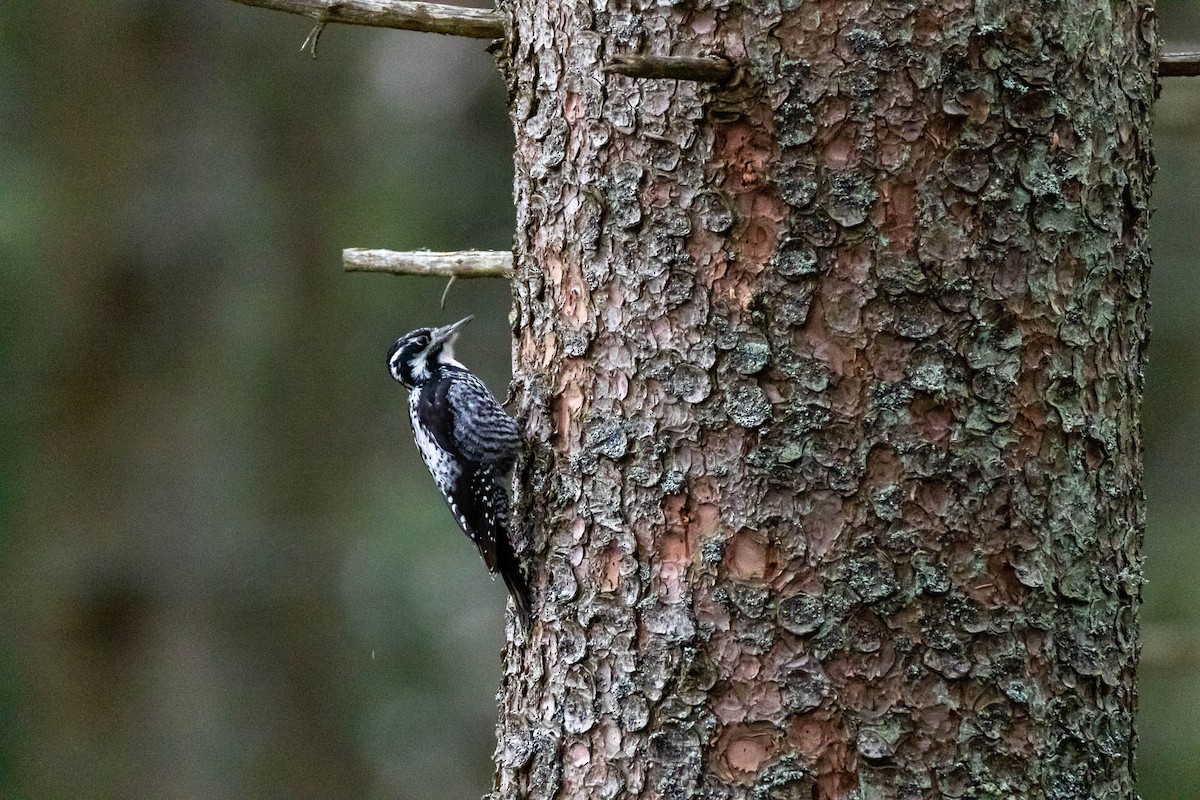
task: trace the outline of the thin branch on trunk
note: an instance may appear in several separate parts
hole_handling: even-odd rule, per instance
[[[320,23],[345,23],[485,39],[504,38],[505,31],[501,14],[488,10],[434,3],[403,0],[235,0],[242,4],[288,12],[309,17]]]
[[[720,56],[694,57],[649,55],[643,54],[612,55],[602,69],[607,73],[615,73],[638,78],[660,78],[712,83],[724,83],[735,75],[735,68],[729,60]]]
[[[1159,63],[1159,77],[1189,77],[1200,76],[1200,52],[1178,52],[1176,53],[1164,53],[1161,57]]]
[[[343,266],[346,271],[385,272],[390,274],[450,278],[506,277],[511,276],[513,265],[512,253],[507,251],[453,251],[449,252],[415,251],[401,252],[385,250],[352,248],[343,250]]]

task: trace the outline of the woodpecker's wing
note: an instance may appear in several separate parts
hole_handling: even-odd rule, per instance
[[[520,435],[517,421],[504,410],[484,384],[472,374],[465,372],[460,374],[460,379],[449,383],[446,399],[452,414],[450,429],[458,449],[467,461],[487,466],[503,474],[508,472],[520,446]]]
[[[502,576],[515,602],[522,625],[527,628],[530,620],[530,594],[510,539],[510,510],[505,478],[520,446],[518,423],[504,411],[482,382],[465,370],[455,370],[443,375],[414,396],[410,413],[419,448],[460,527],[477,547],[489,571]]]
[[[501,478],[488,467],[469,468],[447,498],[460,525],[477,547],[489,572],[501,576],[516,606],[517,614],[523,628],[528,629],[531,617],[531,603],[528,585],[520,569],[519,562],[510,538],[510,512],[507,492]]]
[[[448,397],[452,384],[459,379],[456,375],[454,380],[446,379],[439,380],[414,396],[412,419],[415,439],[424,460],[458,524],[476,546],[490,571],[495,573],[497,560],[497,531],[508,523],[508,508],[507,497],[495,469],[463,454],[454,434],[456,425],[455,410]]]
[[[489,571],[501,575],[516,606],[518,616],[523,628],[529,629],[531,606],[528,586],[520,570],[519,562],[510,539],[510,511],[508,497],[502,475],[487,465],[475,465],[468,468],[447,495],[447,500],[460,526],[477,547]]]

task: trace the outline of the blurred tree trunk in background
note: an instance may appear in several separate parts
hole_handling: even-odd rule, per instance
[[[346,718],[346,683],[338,673],[338,539],[328,521],[337,504],[330,476],[344,472],[332,393],[338,349],[328,297],[343,279],[331,266],[319,205],[333,198],[335,165],[315,147],[323,123],[337,115],[318,73],[303,103],[277,102],[273,78],[308,66],[307,59],[265,60],[255,68],[257,105],[234,102],[219,54],[235,46],[238,31],[228,15],[199,3],[161,6],[42,4],[36,24],[23,25],[21,135],[40,139],[53,220],[70,219],[66,233],[47,243],[44,260],[26,269],[47,277],[51,335],[22,354],[26,363],[41,360],[28,436],[39,443],[7,552],[5,591],[23,728],[14,798],[317,797],[355,797],[365,782]],[[284,391],[278,376],[298,370],[309,379]],[[233,151],[245,171],[213,169]],[[213,232],[238,230],[234,248]],[[244,336],[243,312],[254,318],[253,336]],[[252,276],[221,267],[252,264]],[[322,114],[309,114],[318,96]]]
[[[508,649],[497,754],[499,794],[503,798],[710,797],[1131,797],[1142,504],[1139,412],[1145,335],[1153,32],[1150,6],[1085,0],[1075,3],[904,3],[646,4],[641,11],[511,0],[515,31],[504,55],[517,141],[517,376],[533,448],[519,483],[541,603],[531,641]],[[606,54],[723,52],[743,70],[730,87],[598,75]]]

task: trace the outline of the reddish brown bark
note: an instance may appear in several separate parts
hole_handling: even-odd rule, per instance
[[[815,2],[609,6],[512,0],[513,33],[503,54],[517,139],[517,372],[531,444],[520,501],[540,604],[532,637],[508,650],[498,756],[500,797],[1132,797],[1133,708],[1142,517],[1139,412],[1145,322],[1152,34],[1147,7],[1083,3]],[[602,75],[604,55],[639,50],[728,56],[740,73],[727,87]]]

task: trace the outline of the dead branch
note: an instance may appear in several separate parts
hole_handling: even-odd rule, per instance
[[[453,251],[449,252],[417,251],[400,252],[387,250],[350,248],[343,250],[343,267],[347,271],[384,272],[392,274],[451,278],[510,277],[513,267],[513,259],[510,251]]]
[[[718,56],[695,57],[636,54],[612,55],[602,69],[607,73],[615,73],[637,78],[660,78],[713,83],[724,83],[733,77],[735,70],[731,62],[726,58]]]
[[[287,12],[309,17],[321,25],[328,23],[343,23],[408,30],[483,39],[497,39],[506,36],[501,14],[489,10],[409,0],[235,0],[243,4]]]
[[[1159,62],[1159,77],[1185,77],[1200,76],[1200,52],[1163,53]]]

